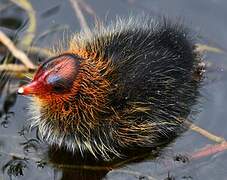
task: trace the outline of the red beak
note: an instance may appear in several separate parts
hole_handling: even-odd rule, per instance
[[[37,89],[40,89],[38,88],[39,84],[36,82],[38,81],[34,81],[30,83],[19,88],[17,92],[19,93],[17,94],[25,95],[36,94],[37,93]]]

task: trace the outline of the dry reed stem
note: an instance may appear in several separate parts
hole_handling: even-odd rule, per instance
[[[78,19],[82,30],[86,32],[86,33],[90,33],[90,29],[84,16],[77,0],[70,0],[70,2],[72,5],[75,13]]]
[[[38,54],[45,57],[53,56],[54,54],[51,50],[47,48],[43,48],[35,46],[31,46],[30,48],[29,46],[29,49],[25,47],[23,48],[22,46],[23,50],[30,52],[29,53],[30,55],[30,53],[34,54]]]
[[[1,3],[0,12],[4,10],[9,8],[9,7],[13,5],[10,3],[3,5]]]
[[[17,73],[15,72],[19,73],[23,73],[28,71],[28,68],[27,67],[23,65],[11,64],[2,64],[4,65],[0,65],[0,71],[11,71]]]
[[[225,142],[225,139],[222,137],[217,136],[209,132],[204,129],[203,129],[198,126],[197,126],[189,121],[187,120],[184,121],[184,122],[186,126],[187,126],[192,130],[204,136],[205,137],[209,138],[208,139],[217,143],[221,143]]]
[[[21,40],[21,45],[24,46],[28,47],[31,46],[33,40],[35,36],[36,28],[36,19],[35,12],[31,4],[28,0],[9,0],[11,1],[26,11],[29,19],[29,25],[26,32],[25,37],[24,35],[22,42]]]
[[[2,42],[9,50],[13,55],[15,57],[21,61],[28,69],[36,69],[36,67],[27,56],[24,52],[16,48],[16,47],[12,41],[1,31],[0,32],[0,42]]]
[[[205,44],[201,44],[197,43],[196,46],[196,51],[200,52],[201,53],[206,52],[207,51],[208,52],[219,53],[223,53],[225,52],[221,49],[216,47],[209,46]]]
[[[96,13],[90,5],[83,0],[78,0],[78,1],[81,6],[86,12],[92,16],[93,16],[94,20],[95,19],[96,21],[97,17]]]

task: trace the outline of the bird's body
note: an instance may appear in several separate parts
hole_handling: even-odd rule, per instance
[[[60,53],[42,64],[36,74],[31,84],[23,88],[23,94],[32,94],[31,110],[33,117],[32,126],[37,126],[42,137],[51,144],[66,148],[71,151],[79,151],[83,154],[86,150],[96,157],[107,159],[114,155],[121,156],[121,150],[125,148],[154,147],[162,141],[172,139],[181,131],[183,119],[189,115],[191,108],[195,103],[198,92],[199,81],[194,78],[195,72],[199,65],[199,59],[194,50],[194,45],[188,32],[180,25],[172,24],[165,20],[157,21],[139,18],[135,20],[119,20],[110,26],[97,28],[89,34],[83,33],[77,34],[71,39],[69,49]]]

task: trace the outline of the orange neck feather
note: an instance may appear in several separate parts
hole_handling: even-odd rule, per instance
[[[71,89],[68,93],[60,94],[52,94],[48,93],[37,98],[36,99],[41,106],[47,119],[54,122],[60,124],[59,128],[62,128],[65,132],[69,132],[69,129],[73,130],[76,126],[77,128],[80,126],[93,128],[100,123],[98,119],[99,113],[105,112],[106,108],[106,103],[108,92],[110,89],[110,82],[106,78],[107,74],[111,73],[111,67],[109,61],[104,61],[103,59],[97,58],[95,54],[80,50],[81,51],[66,52],[68,53],[76,53],[83,58],[78,73]],[[83,125],[84,122],[87,125]]]

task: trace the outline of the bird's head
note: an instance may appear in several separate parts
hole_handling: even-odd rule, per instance
[[[23,86],[18,89],[18,93],[25,96],[31,95],[32,101],[29,106],[34,115],[33,111],[35,112],[35,116],[40,117],[39,121],[52,122],[57,122],[57,128],[69,129],[76,126],[80,123],[87,122],[85,123],[96,124],[97,122],[97,117],[100,112],[103,112],[106,107],[108,93],[110,88],[110,84],[105,75],[106,72],[110,73],[107,62],[95,60],[95,58],[83,57],[75,53],[67,52],[47,60],[40,65],[32,80],[29,84]]]
[[[55,100],[69,97],[72,93],[75,93],[76,89],[76,84],[75,82],[78,77],[77,76],[79,71],[81,59],[79,56],[72,54],[63,54],[56,57],[51,58],[47,60],[42,64],[39,67],[33,78],[33,80],[28,84],[19,88],[17,93],[24,95],[32,95],[36,97],[41,100],[48,101],[55,99]]]

